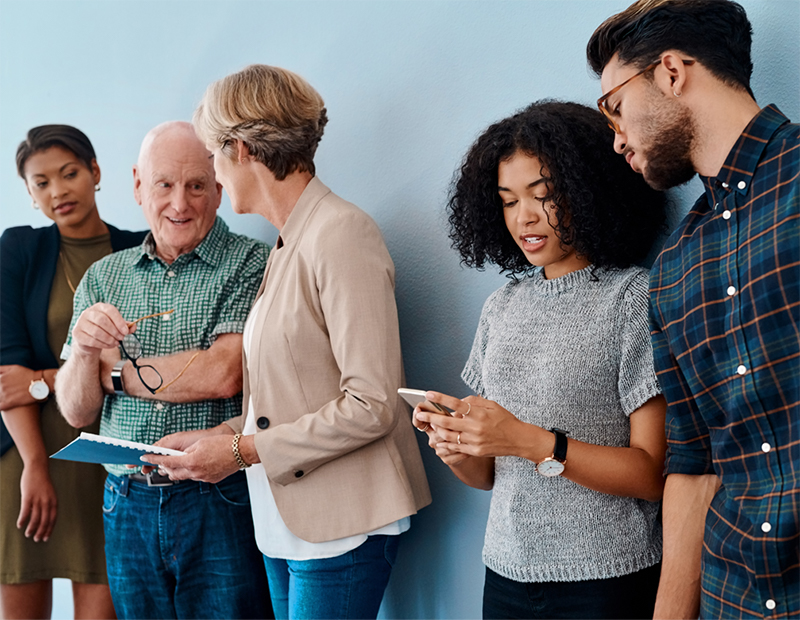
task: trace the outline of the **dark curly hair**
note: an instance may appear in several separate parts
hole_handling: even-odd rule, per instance
[[[452,245],[460,254],[464,265],[483,269],[487,261],[497,265],[514,280],[534,269],[507,229],[498,188],[498,166],[519,151],[540,159],[551,190],[549,197],[556,222],[552,223],[561,242],[572,247],[596,267],[627,267],[644,259],[664,226],[666,214],[665,194],[652,189],[613,149],[614,136],[600,111],[575,103],[542,99],[512,116],[490,126],[471,147],[452,183],[447,207]]]

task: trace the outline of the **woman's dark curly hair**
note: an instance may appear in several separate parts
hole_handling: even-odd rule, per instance
[[[452,245],[460,254],[464,265],[483,269],[487,261],[497,265],[514,280],[534,269],[509,232],[504,219],[502,202],[498,193],[498,166],[519,151],[538,158],[543,166],[542,175],[548,177],[555,232],[563,244],[572,247],[596,267],[627,267],[645,258],[664,226],[666,206],[665,195],[649,187],[613,149],[614,136],[600,111],[576,103],[544,100],[534,103],[512,116],[490,126],[471,147],[453,181],[447,207]]]

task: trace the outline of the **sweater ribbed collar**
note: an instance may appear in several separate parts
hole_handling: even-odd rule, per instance
[[[557,295],[577,287],[583,286],[592,281],[596,277],[600,277],[604,270],[597,268],[593,277],[592,269],[596,269],[592,264],[584,268],[554,279],[547,279],[544,274],[544,269],[538,269],[534,274],[530,276],[530,282],[537,292],[547,295]]]

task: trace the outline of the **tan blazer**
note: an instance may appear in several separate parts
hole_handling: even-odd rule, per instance
[[[227,422],[240,433],[247,415],[255,415],[258,431],[254,441],[280,513],[287,527],[300,538],[312,542],[328,541],[373,530],[412,514],[432,501],[409,413],[396,392],[403,375],[396,304],[394,296],[394,267],[378,227],[367,214],[334,194],[315,177],[304,191],[280,233],[279,242],[271,252],[259,294],[263,297],[249,357],[244,356],[244,415]],[[247,410],[252,395],[253,412]]]

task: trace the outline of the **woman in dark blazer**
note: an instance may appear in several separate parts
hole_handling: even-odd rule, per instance
[[[53,577],[72,579],[76,617],[115,617],[106,579],[101,505],[104,473],[100,466],[62,461],[50,465],[47,457],[79,434],[62,419],[52,396],[59,355],[71,319],[73,290],[90,264],[110,252],[138,245],[146,233],[121,231],[101,221],[94,195],[99,188],[100,172],[90,140],[77,129],[62,124],[32,128],[17,150],[17,166],[35,206],[55,224],[45,228],[17,227],[5,230],[0,240],[0,407],[3,419],[0,476],[0,584],[3,618],[38,618],[51,616]]]

